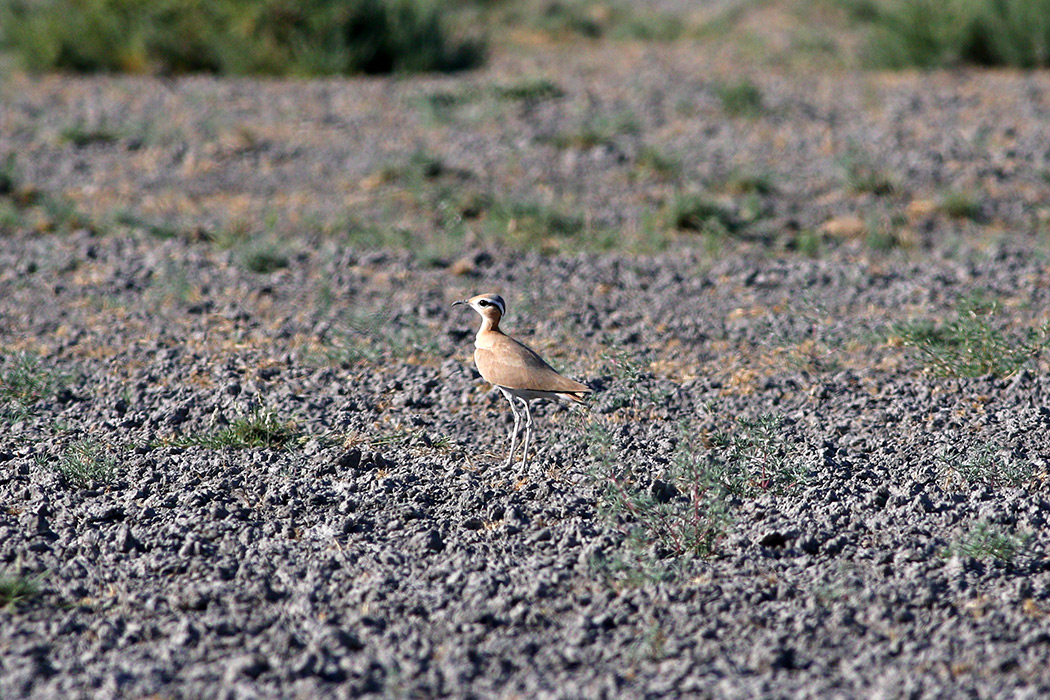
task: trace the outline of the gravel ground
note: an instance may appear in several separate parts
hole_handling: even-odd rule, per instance
[[[719,61],[678,48],[595,47],[567,57],[554,49],[501,57],[486,72],[458,78],[314,82],[7,78],[0,115],[0,152],[15,153],[20,178],[9,193],[0,254],[0,570],[3,596],[15,579],[34,581],[37,592],[0,610],[0,698],[629,697],[1042,697],[1050,694],[1050,606],[1047,363],[1040,357],[1008,376],[936,378],[902,342],[897,323],[952,320],[976,292],[1002,303],[991,322],[1008,337],[1048,320],[1050,265],[1044,248],[1047,153],[1038,114],[1050,93],[1046,74],[955,73],[930,76],[770,76],[760,79],[765,114],[730,119],[716,102]],[[661,253],[523,252],[485,237],[483,214],[447,249],[435,192],[443,186],[555,202],[630,237],[677,187],[711,185],[741,166],[774,173],[776,191],[760,195],[769,216],[717,250],[682,232]],[[689,495],[668,485],[683,454],[705,465],[718,457],[720,432],[744,440],[761,415],[778,419],[764,463],[786,458],[792,473],[721,494],[726,518],[705,557],[687,557],[630,537],[640,517],[615,509],[610,473],[670,508]],[[537,406],[538,446],[527,471],[502,469],[510,413],[469,364],[475,314],[448,307],[455,298],[499,291],[510,306],[504,328],[597,390],[589,410]],[[457,115],[431,123],[419,99],[555,72],[564,97],[532,103],[471,102]],[[596,146],[559,148],[539,137],[574,125],[588,103],[605,115],[629,108],[639,124]],[[365,248],[334,223],[347,216],[410,229],[437,257]],[[851,188],[841,160],[849,143],[873,156],[895,185],[883,195]],[[681,155],[677,175],[637,177],[637,150],[649,141]],[[405,184],[383,164],[408,163],[421,146],[441,156],[440,175]],[[935,205],[944,187],[975,188],[980,215],[953,219]],[[38,193],[68,197],[90,218],[53,231]],[[896,220],[895,246],[872,246],[850,218]],[[793,252],[782,231],[824,230],[815,258]],[[270,447],[236,447],[247,421],[269,417]],[[117,134],[76,146],[68,129],[78,123]],[[259,272],[257,238],[280,262]],[[740,214],[746,203],[728,187],[720,196]]]

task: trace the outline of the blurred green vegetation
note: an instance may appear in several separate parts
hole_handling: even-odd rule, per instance
[[[30,69],[84,72],[178,73],[201,72],[227,74],[312,75],[436,71],[451,71],[475,67],[484,62],[484,42],[454,37],[439,3],[431,0],[121,0],[0,0],[0,41]]]
[[[871,0],[845,0],[854,17],[872,22],[872,32],[866,50],[866,58],[871,65],[882,68],[922,67],[930,68],[964,64],[1029,68],[1050,66],[1050,0],[888,0],[882,3]]]

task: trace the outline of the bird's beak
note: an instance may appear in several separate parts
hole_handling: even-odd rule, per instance
[[[468,301],[464,300],[457,300],[459,301],[455,301],[452,305],[454,307],[458,305],[468,304]]]

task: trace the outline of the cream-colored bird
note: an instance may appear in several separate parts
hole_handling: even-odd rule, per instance
[[[559,374],[534,351],[501,331],[498,324],[507,311],[503,297],[496,294],[482,294],[467,300],[455,301],[453,306],[464,304],[471,306],[483,319],[476,337],[474,359],[481,376],[499,389],[509,402],[514,416],[514,427],[511,433],[511,448],[505,466],[509,467],[513,461],[522,418],[514,401],[520,401],[524,409],[525,423],[525,434],[521,467],[525,468],[528,456],[528,448],[532,432],[532,420],[529,402],[535,399],[560,399],[571,402],[584,403],[583,398],[592,391],[588,386]]]

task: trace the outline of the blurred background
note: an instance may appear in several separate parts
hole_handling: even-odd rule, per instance
[[[477,250],[494,247],[557,253],[616,251],[644,255],[685,246],[715,257],[739,248],[817,257],[838,249],[869,253],[981,247],[1007,237],[1043,247],[1047,240],[1050,162],[1038,116],[1047,108],[1045,68],[1050,58],[1050,3],[1046,0],[665,0],[636,3],[592,0],[484,0],[446,4],[417,0],[161,0],[0,0],[0,232],[84,229],[117,233],[128,229],[217,245],[260,273],[281,268],[300,246],[333,239],[355,247],[409,250],[426,264],[470,266]]]

